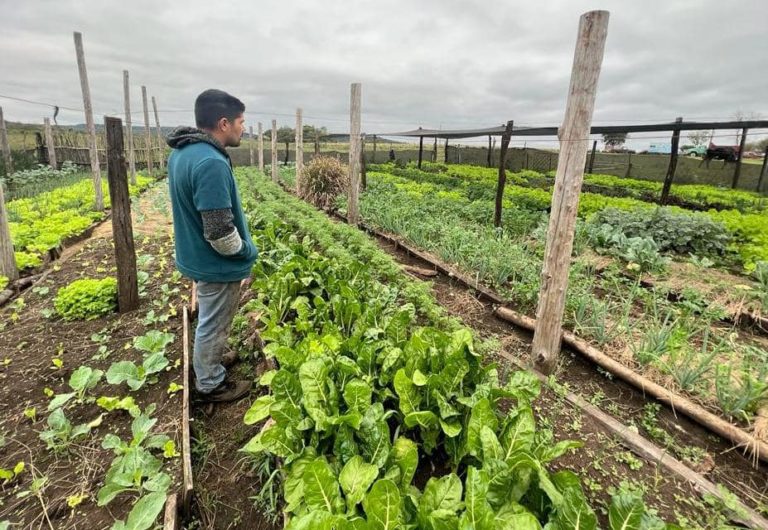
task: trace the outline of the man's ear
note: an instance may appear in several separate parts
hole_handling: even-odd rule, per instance
[[[222,131],[226,129],[229,125],[229,121],[226,117],[222,117],[217,123],[217,125],[218,129]]]

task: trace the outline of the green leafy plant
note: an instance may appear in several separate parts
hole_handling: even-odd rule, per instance
[[[59,290],[54,300],[54,306],[58,315],[67,320],[91,320],[112,312],[116,309],[117,297],[117,281],[113,278],[105,278],[100,280],[92,279],[84,279],[76,280]]]
[[[156,330],[151,330],[143,335],[134,338],[133,343],[133,347],[148,354],[160,353],[164,352],[166,347],[173,342],[175,336],[171,333],[163,332]]]
[[[87,436],[93,428],[98,427],[101,423],[103,417],[101,414],[92,421],[76,425],[72,425],[71,421],[66,417],[63,408],[59,407],[52,411],[46,420],[48,428],[44,430],[40,433],[40,437],[47,445],[48,449],[58,452],[66,450],[71,444],[79,441]]]
[[[81,366],[72,373],[69,380],[69,385],[73,392],[55,395],[48,406],[48,410],[51,411],[64,405],[74,398],[79,404],[88,401],[93,401],[93,398],[86,398],[87,392],[95,387],[99,382],[104,374],[102,370],[92,368],[85,366]]]
[[[152,375],[158,373],[168,366],[169,362],[162,351],[146,356],[142,363],[138,365],[132,361],[125,360],[113,363],[108,369],[106,374],[107,380],[110,384],[120,384],[125,382],[131,390],[137,390],[144,386],[144,385]]]

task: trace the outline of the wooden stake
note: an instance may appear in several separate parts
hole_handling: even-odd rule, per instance
[[[6,175],[10,175],[14,172],[13,163],[7,131],[6,123],[5,123],[3,115],[2,107],[0,107],[0,146],[2,147],[3,159],[4,159]]]
[[[278,182],[278,164],[277,141],[277,125],[276,120],[272,119],[271,144],[271,174],[273,182]]]
[[[447,164],[448,162],[448,155],[449,139],[447,138],[445,138],[444,153],[444,163]]]
[[[553,372],[561,344],[563,315],[580,189],[583,181],[583,173],[598,81],[603,58],[609,15],[608,11],[591,11],[581,16],[564,121],[559,131],[561,147],[556,177],[546,243],[537,313],[537,325],[534,335],[532,349],[533,365],[547,375]]]
[[[347,213],[348,222],[355,227],[359,222],[359,211],[358,206],[359,192],[360,166],[361,118],[361,83],[351,83],[350,101],[349,172],[349,183]]]
[[[487,167],[491,168],[491,158],[492,146],[491,141],[492,143],[492,138],[490,134],[488,137],[488,142],[487,163]]]
[[[120,314],[136,309],[139,305],[136,258],[132,226],[130,203],[123,139],[122,121],[118,118],[105,117],[104,121],[106,133],[107,148],[107,170],[112,213],[112,227],[118,282],[118,307]]]
[[[192,495],[194,490],[193,475],[191,460],[190,406],[192,380],[190,366],[190,335],[189,330],[190,326],[188,309],[186,305],[182,308],[182,315],[183,365],[182,414],[182,474],[183,478],[182,495],[182,512],[185,516],[189,515]]]
[[[423,143],[424,137],[420,135],[419,146],[418,167],[420,170],[422,166],[423,150]]]
[[[377,142],[377,135],[373,135],[373,144],[372,163],[375,164],[376,162]]]
[[[87,134],[88,132],[88,144],[91,168],[95,195],[95,210],[100,211],[104,209],[99,159],[97,147],[96,134],[88,79],[81,32],[74,32],[74,40],[84,106]]]
[[[5,276],[11,281],[18,279],[19,275],[15,260],[14,247],[12,242],[5,204],[3,185],[0,183],[0,275]]]
[[[47,149],[48,159],[48,163],[51,168],[56,169],[58,168],[55,149],[50,118],[45,117],[44,120],[44,125],[45,141]]]
[[[669,195],[674,178],[677,164],[679,147],[680,129],[676,127],[673,131],[671,142],[671,151],[669,164],[665,178],[660,199],[660,204],[664,205],[667,204]],[[683,117],[677,117],[674,123],[679,124],[683,121]],[[631,169],[630,162],[628,162],[628,173]]]
[[[505,131],[502,137],[501,144],[498,179],[496,194],[495,205],[494,226],[501,227],[502,208],[503,194],[506,181],[506,167],[505,169],[506,156],[511,138],[514,122],[511,120],[507,122]]]
[[[254,154],[254,144],[253,146],[254,140],[253,127],[249,125],[249,164],[250,166],[254,166],[255,161]]]
[[[156,100],[154,96],[151,98],[156,127],[156,132],[158,144],[158,162],[161,172],[164,168],[164,141],[161,129],[157,107]]]
[[[768,147],[767,145],[765,152],[761,170],[758,181],[756,191],[761,193],[763,190],[763,182],[768,171]]]
[[[262,123],[258,121],[258,158],[259,170],[262,174],[264,171],[264,155],[263,134]]]
[[[303,133],[302,112],[302,108],[297,108],[296,112],[295,149],[295,164],[296,168],[295,187],[296,194],[299,195],[301,188],[301,176],[303,168]]]
[[[360,154],[360,162],[361,184],[361,188],[364,192],[367,187],[367,177],[366,158],[365,153],[366,145],[366,135],[361,133]]]
[[[136,185],[136,173],[135,156],[133,134],[130,103],[130,94],[129,71],[123,70],[124,92],[125,129],[126,129],[128,163],[129,167],[130,183]]]
[[[587,173],[592,173],[593,171],[596,152],[597,142],[597,140],[594,140],[589,160],[589,164],[587,169]]]
[[[434,136],[433,151],[432,158],[432,162],[435,163],[437,162],[437,142],[438,138]]]
[[[746,139],[748,131],[748,128],[743,128],[742,131],[739,149],[739,151],[737,154],[736,166],[735,166],[732,184],[732,189],[736,189],[739,181],[741,170],[743,154],[745,147]]]
[[[152,143],[151,138],[151,131],[149,122],[148,103],[146,87],[142,86],[141,88],[143,105],[143,109],[145,129],[145,145],[146,151],[147,171],[150,176],[152,173],[152,158],[151,147]]]

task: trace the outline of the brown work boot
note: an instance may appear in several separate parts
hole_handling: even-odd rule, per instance
[[[229,350],[222,355],[221,365],[228,369],[235,365],[239,361],[239,357],[237,352],[233,350]]]
[[[203,402],[227,402],[236,401],[248,395],[252,385],[252,381],[238,380],[226,380],[210,393],[198,393],[199,400]]]

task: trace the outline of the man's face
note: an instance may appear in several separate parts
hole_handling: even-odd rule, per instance
[[[243,114],[241,114],[231,121],[226,118],[222,118],[219,122],[219,129],[225,140],[225,147],[238,147],[241,142],[241,138],[245,130]]]

